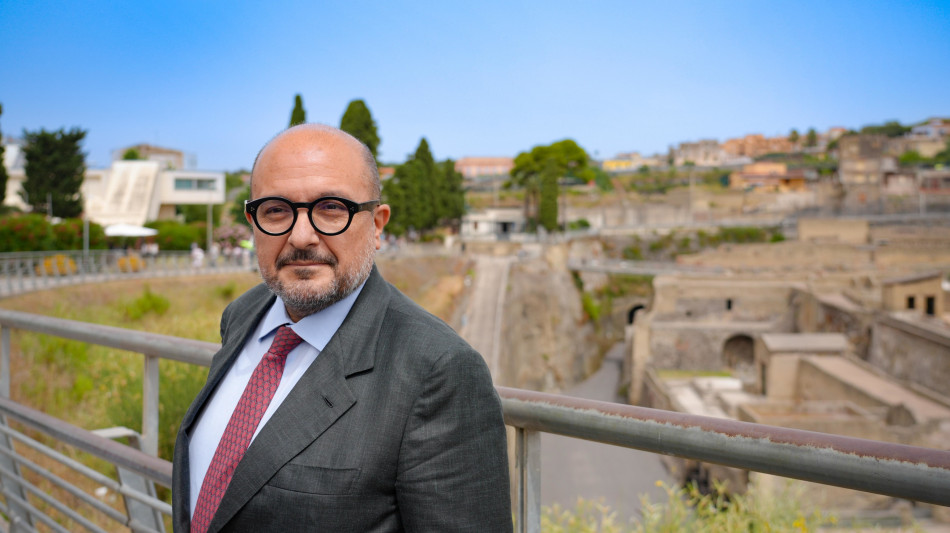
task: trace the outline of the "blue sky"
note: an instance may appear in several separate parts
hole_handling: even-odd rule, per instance
[[[364,98],[378,123],[381,160],[401,163],[425,135],[436,157],[511,156],[535,146],[570,137],[600,159],[625,151],[657,152],[683,141],[761,133],[769,136],[839,126],[853,128],[894,119],[907,123],[950,114],[950,1],[647,2],[633,1],[324,2],[110,1],[64,2],[0,0],[0,130],[17,137],[24,129],[79,127],[89,130],[84,146],[89,166],[107,166],[113,150],[140,141],[180,149],[196,158],[198,169],[227,170],[249,167],[258,148],[288,123],[295,93],[302,94],[308,120],[337,125],[349,100]]]

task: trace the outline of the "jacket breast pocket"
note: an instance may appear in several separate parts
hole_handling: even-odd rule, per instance
[[[281,489],[311,494],[332,495],[342,495],[351,494],[355,487],[360,474],[360,468],[334,468],[288,463],[275,474],[267,484]]]

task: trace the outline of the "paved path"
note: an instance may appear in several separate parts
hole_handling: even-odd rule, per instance
[[[474,283],[467,311],[464,317],[460,334],[468,342],[484,357],[496,382],[505,382],[498,373],[504,301],[512,257],[477,256]]]
[[[667,473],[657,454],[550,434],[541,433],[542,505],[549,506],[555,503],[573,510],[579,496],[587,500],[602,501],[616,513],[618,522],[626,522],[639,517],[640,495],[648,494],[652,502],[666,502],[666,493],[654,484],[660,479],[672,485],[673,480]],[[584,382],[565,392],[565,395],[595,400],[624,403],[618,394],[623,347],[622,343],[614,346],[607,355],[601,369]]]

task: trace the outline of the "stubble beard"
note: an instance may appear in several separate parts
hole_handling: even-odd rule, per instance
[[[356,268],[341,272],[337,258],[332,253],[314,250],[296,249],[279,256],[273,268],[261,268],[262,279],[267,287],[282,300],[289,313],[298,317],[308,316],[323,310],[348,296],[364,282],[370,274],[374,263],[375,247],[370,239],[358,253]],[[323,263],[331,268],[333,275],[328,285],[321,288],[313,288],[309,282],[314,273],[308,268],[295,268],[287,264],[299,261]],[[281,268],[292,268],[298,280],[286,284],[277,276]]]

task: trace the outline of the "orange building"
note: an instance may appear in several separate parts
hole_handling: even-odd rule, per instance
[[[737,189],[745,189],[750,188],[755,190],[773,192],[806,191],[809,176],[803,169],[788,169],[786,163],[764,162],[759,162],[743,166],[743,170],[734,172],[729,176],[730,188]]]

